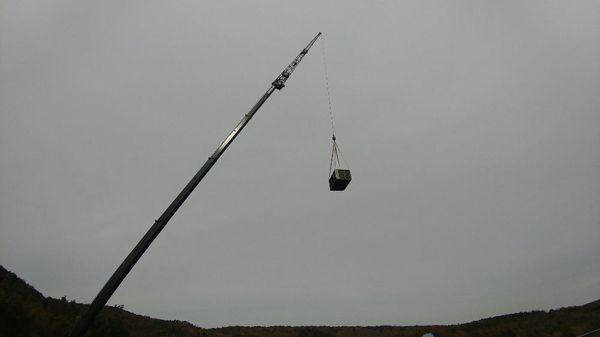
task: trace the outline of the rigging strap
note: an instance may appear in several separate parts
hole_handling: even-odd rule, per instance
[[[338,144],[337,144],[335,136],[332,136],[332,143],[333,141],[331,155],[330,160],[329,175],[330,177],[333,171],[333,170],[344,167],[349,168],[348,164],[344,158]]]

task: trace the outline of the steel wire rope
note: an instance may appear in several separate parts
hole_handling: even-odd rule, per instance
[[[329,177],[331,174],[333,169],[340,168],[343,162],[347,167],[349,167],[342,154],[336,141],[334,121],[332,104],[329,81],[328,74],[328,70],[326,58],[324,34],[321,37],[322,63],[323,63],[325,86],[327,96],[328,108],[330,119],[330,124],[332,136],[332,149],[330,161],[329,172]]]

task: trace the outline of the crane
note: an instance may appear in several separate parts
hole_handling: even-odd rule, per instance
[[[83,337],[95,318],[130,271],[172,217],[229,146],[275,90],[280,90],[285,87],[285,83],[321,34],[320,31],[310,42],[292,61],[271,84],[271,86],[245,115],[199,170],[149,229],[112,275],[94,299],[84,314],[80,316],[70,333],[69,337]]]

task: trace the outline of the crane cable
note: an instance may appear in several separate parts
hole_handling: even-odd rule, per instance
[[[329,83],[328,74],[327,64],[326,60],[324,40],[324,35],[321,35],[321,41],[322,59],[324,71],[324,75],[326,92],[328,101],[328,107],[330,118],[330,122],[332,135],[332,139],[335,140],[335,135],[334,120],[333,116],[331,99]]]
[[[322,63],[323,61],[324,74],[325,86],[327,97],[330,120],[331,131],[332,135],[332,150],[330,159],[329,172],[329,176],[331,176],[332,171],[342,166],[342,161],[347,168],[348,166],[347,162],[344,159],[341,152],[339,146],[336,141],[334,121],[333,113],[330,90],[329,82],[327,65],[325,52],[325,48],[324,33],[321,37]]]

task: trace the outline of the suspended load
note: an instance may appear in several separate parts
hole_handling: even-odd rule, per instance
[[[350,170],[346,169],[335,169],[332,174],[329,180],[330,188],[331,191],[343,191],[351,181],[351,174]]]
[[[352,179],[350,170],[347,168],[347,164],[344,160],[338,145],[337,144],[335,134],[332,138],[333,141],[331,158],[330,163],[330,176],[329,181],[330,191],[344,191]],[[342,168],[342,162],[346,164],[346,168]]]

